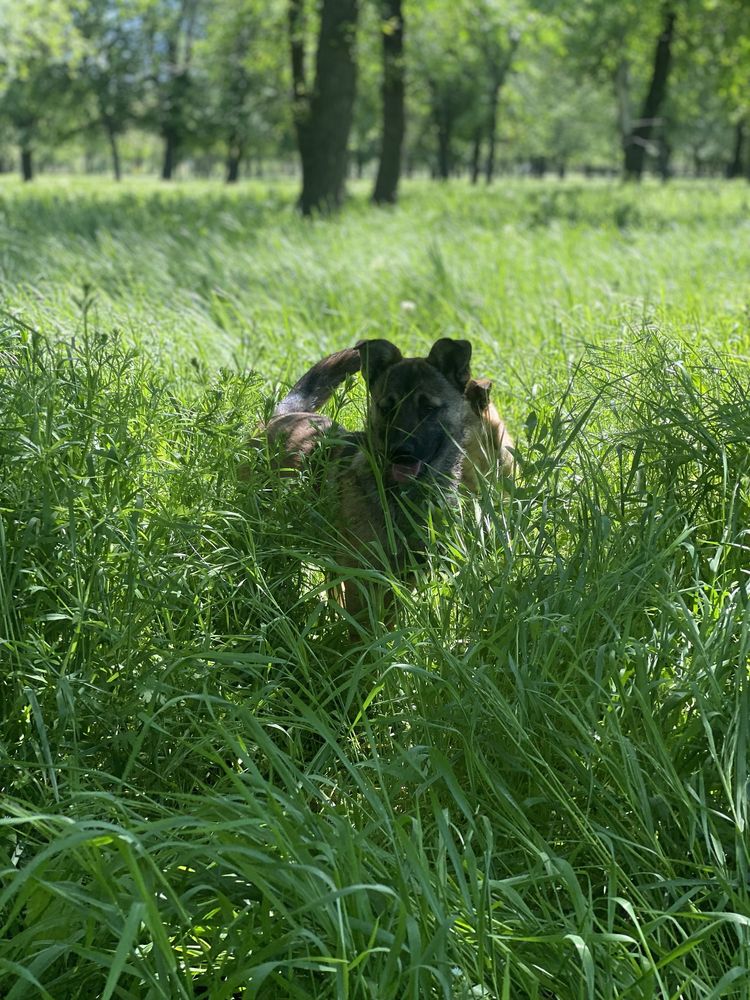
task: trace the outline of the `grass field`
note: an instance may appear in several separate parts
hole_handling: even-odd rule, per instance
[[[608,184],[510,182],[490,191],[413,182],[396,211],[375,211],[359,190],[340,219],[305,224],[294,216],[292,186],[112,184],[45,180],[0,188],[0,791],[0,995],[6,998],[495,998],[671,1000],[750,996],[750,537],[750,186],[691,182],[628,189]],[[249,482],[236,476],[244,444],[275,391],[324,353],[379,335],[420,354],[441,335],[467,337],[518,442],[521,471],[509,494],[489,482],[478,502],[465,498],[434,539],[431,566],[414,590],[397,585],[398,627],[373,624],[352,641],[343,615],[325,602],[323,571],[335,557],[335,526],[306,479],[279,484],[259,460]],[[358,386],[335,401],[344,422],[360,421],[363,393]]]

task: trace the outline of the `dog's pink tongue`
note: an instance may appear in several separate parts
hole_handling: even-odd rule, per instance
[[[406,482],[418,476],[422,467],[422,463],[419,459],[411,462],[405,462],[393,463],[391,466],[391,474],[394,481],[400,483]]]

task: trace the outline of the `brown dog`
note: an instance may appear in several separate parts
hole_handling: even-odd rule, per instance
[[[338,560],[344,567],[376,566],[406,577],[424,550],[426,525],[432,511],[451,502],[462,476],[468,476],[467,485],[476,487],[475,473],[488,470],[493,456],[512,463],[506,433],[494,406],[489,401],[489,384],[470,380],[471,345],[465,340],[438,339],[425,358],[404,358],[398,348],[387,340],[371,340],[323,359],[309,370],[278,405],[265,430],[274,462],[280,470],[296,469],[328,440],[326,473],[333,490],[336,523],[344,543]],[[345,432],[317,411],[347,375],[360,368],[369,391],[365,432]],[[345,584],[345,607],[356,617],[378,596],[371,583],[361,589],[352,579]],[[465,462],[464,441],[468,443],[471,462]]]

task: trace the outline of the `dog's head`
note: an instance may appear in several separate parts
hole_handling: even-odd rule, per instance
[[[470,405],[472,412],[480,417],[485,416],[490,407],[493,406],[490,396],[493,383],[488,379],[472,379],[468,379],[465,389],[465,396]]]
[[[368,429],[372,447],[383,464],[386,481],[393,484],[407,483],[429,475],[457,475],[466,421],[466,401],[463,393],[470,378],[471,345],[468,341],[443,338],[435,342],[426,358],[404,358],[398,348],[387,340],[362,341],[356,345],[362,359],[362,370],[369,396]]]

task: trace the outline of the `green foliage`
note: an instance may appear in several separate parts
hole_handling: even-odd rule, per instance
[[[70,122],[73,112],[68,96],[72,79],[78,70],[84,49],[84,42],[76,27],[69,5],[63,0],[48,3],[33,1],[22,6],[5,2],[0,9],[0,113],[13,128],[18,145],[23,149],[29,149],[42,139],[48,143],[53,142]]]
[[[750,985],[748,847],[750,390],[747,297],[749,207],[742,187],[677,183],[669,189],[529,182],[492,192],[407,184],[401,208],[384,216],[359,199],[338,220],[306,223],[291,216],[292,188],[186,186],[173,192],[146,185],[16,188],[0,204],[5,231],[0,359],[0,620],[2,735],[0,743],[0,992],[7,997],[511,997],[743,997]],[[362,336],[387,336],[419,352],[439,334],[470,336],[475,346],[475,373],[493,377],[495,398],[518,442],[519,477],[507,494],[488,481],[478,501],[465,497],[434,538],[430,566],[415,588],[397,586],[397,627],[364,626],[353,640],[339,610],[325,601],[324,571],[335,571],[335,531],[326,502],[305,479],[280,482],[246,444],[279,378],[292,381],[309,362]],[[334,402],[345,423],[361,422],[361,389]]]
[[[262,150],[274,150],[279,131],[290,126],[291,109],[289,105],[290,87],[283,4],[275,0],[259,3],[255,0],[233,0],[223,6],[221,16],[209,19],[204,37],[198,44],[196,73],[207,86],[211,101],[206,110],[207,121],[202,131],[203,136],[214,132],[227,150],[250,150],[259,154]]]
[[[227,0],[218,5],[199,0],[35,0],[23,3],[0,2],[0,140],[5,161],[13,144],[71,167],[85,152],[88,164],[116,156],[119,140],[128,159],[128,130],[144,129],[171,148],[171,158],[201,176],[223,159],[288,162],[294,159],[287,0]],[[543,0],[422,0],[404,3],[408,125],[405,156],[411,167],[457,173],[471,168],[483,143],[485,157],[505,167],[541,163],[618,168],[622,142],[638,121],[652,71],[654,48],[662,26],[663,0],[562,2]],[[747,120],[750,22],[747,5],[729,0],[675,0],[676,26],[667,105],[658,113],[663,166],[670,152],[678,170],[722,173],[730,162],[736,125]],[[362,3],[358,34],[358,90],[350,148],[358,171],[364,170],[378,155],[381,121],[381,12],[375,0]],[[312,0],[301,3],[308,69],[314,56],[317,9]]]

